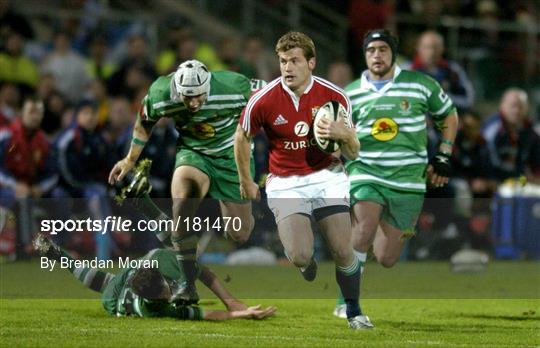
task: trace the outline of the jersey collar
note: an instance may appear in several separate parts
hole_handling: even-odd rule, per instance
[[[376,88],[367,78],[367,70],[362,73],[361,77],[360,88],[363,89],[368,89],[381,94],[387,93],[385,92],[389,89],[390,89],[398,75],[401,73],[401,68],[397,65],[395,65],[395,67],[394,74],[392,78],[392,81],[385,85],[382,89],[378,90]]]
[[[284,82],[283,78],[281,78],[281,83],[282,87],[290,96],[292,100],[296,110],[297,112],[299,109],[299,98],[297,98],[295,94]],[[303,94],[308,94],[311,89],[312,88],[314,83],[314,79],[312,75],[310,78],[310,82],[306,88],[306,89]]]

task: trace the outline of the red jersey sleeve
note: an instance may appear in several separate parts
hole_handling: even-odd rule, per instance
[[[240,118],[239,123],[243,130],[252,136],[254,136],[262,126],[264,122],[264,115],[262,110],[262,106],[260,100],[261,94],[261,90],[252,96],[243,110]]]

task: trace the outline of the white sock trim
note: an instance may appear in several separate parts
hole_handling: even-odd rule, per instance
[[[365,263],[367,259],[367,252],[362,252],[354,250],[354,252],[360,262]]]

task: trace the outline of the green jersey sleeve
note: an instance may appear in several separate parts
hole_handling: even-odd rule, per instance
[[[434,121],[439,124],[451,113],[455,112],[455,108],[449,96],[446,94],[437,81],[426,75],[425,75],[425,86],[429,89],[431,93],[427,101],[428,111],[432,116]]]
[[[141,121],[156,122],[162,117],[167,117],[172,108],[177,108],[178,102],[171,100],[170,83],[172,78],[172,74],[159,77],[150,87],[147,94],[143,99],[141,104]]]
[[[354,93],[354,91],[359,89],[360,87],[360,79],[357,79],[346,86],[344,89],[347,95],[351,101],[351,119],[354,127],[360,120],[359,121],[360,112],[360,107],[358,103],[354,103],[352,102],[351,93]]]
[[[151,103],[149,97],[148,93],[143,99],[141,102],[141,106],[140,117],[142,121],[149,122],[158,122],[156,121],[160,119],[159,118],[156,114],[155,109],[154,111],[151,107]]]
[[[238,88],[239,92],[243,95],[246,101],[249,100],[250,97],[252,93],[252,81],[243,75],[239,74],[237,74],[234,85]]]

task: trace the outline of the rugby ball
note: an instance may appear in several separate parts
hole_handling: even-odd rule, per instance
[[[340,144],[334,140],[328,139],[321,139],[315,130],[317,124],[321,118],[325,118],[333,121],[337,121],[343,119],[347,120],[348,116],[345,107],[337,101],[333,100],[326,103],[319,108],[316,113],[313,121],[314,137],[317,144],[320,149],[328,153],[332,153],[340,149]]]

